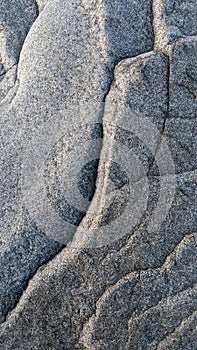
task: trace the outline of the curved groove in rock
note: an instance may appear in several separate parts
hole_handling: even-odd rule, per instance
[[[1,91],[2,89],[0,96],[1,100],[1,104],[4,104],[6,100],[5,99],[10,90],[15,88],[14,87],[17,80],[17,69],[15,75],[12,80],[12,82],[6,84],[5,79],[9,80],[7,74],[12,68],[14,66],[18,65],[20,53],[22,49],[25,40],[32,25],[36,20],[38,13],[37,5],[35,1],[24,4],[24,3],[19,1],[14,4],[8,0],[7,3],[3,2],[0,9],[0,20],[2,28],[0,32],[0,42],[1,46],[0,51],[0,62],[4,68],[3,77],[4,78],[0,85]],[[7,6],[9,9],[9,13],[7,16]]]
[[[109,90],[112,78],[114,64],[123,58],[151,49],[153,45],[152,34],[152,25],[149,20],[150,2],[146,2],[146,6],[139,13],[138,4],[132,10],[136,16],[140,18],[141,28],[140,32],[138,22],[130,26],[131,16],[125,17],[125,9],[122,3],[120,7],[116,1],[112,4],[122,17],[122,26],[127,24],[131,35],[126,34],[124,43],[113,39],[113,31],[116,27],[116,23],[112,25],[108,22],[108,15],[112,21],[111,10],[105,1],[101,1],[95,7],[84,0],[84,11],[74,3],[70,4],[58,1],[54,3],[49,1],[34,23],[21,49],[18,73],[19,88],[14,92],[9,108],[9,114],[3,117],[3,121],[9,119],[11,132],[10,137],[13,143],[20,138],[21,147],[27,146],[27,142],[37,130],[37,122],[40,126],[46,116],[54,117],[54,113],[65,108],[65,101],[70,103],[74,100],[95,98],[98,105],[103,105],[103,101]],[[60,27],[66,34],[62,41],[56,40]],[[131,40],[133,31],[137,38],[140,34],[140,47],[137,41]],[[20,131],[15,128],[16,122],[20,122]],[[80,97],[81,85],[86,87]],[[56,58],[58,62],[58,71],[54,65]],[[95,66],[94,62],[96,58],[101,64]],[[67,58],[64,49],[65,41],[67,46]],[[75,23],[78,15],[80,19],[75,27]],[[141,20],[141,16],[145,19],[146,25]],[[95,14],[99,22],[95,24]],[[81,30],[80,39],[77,30]],[[71,19],[67,22],[69,12]],[[96,47],[101,44],[99,51]],[[65,82],[69,84],[65,89]],[[58,31],[53,32],[56,26]],[[78,46],[79,53],[75,50]],[[29,154],[28,160],[32,158]],[[32,204],[28,210],[32,209]],[[39,0],[38,5],[42,3]],[[69,85],[72,84],[72,90]],[[140,5],[144,5],[143,1]],[[40,30],[42,34],[41,39]]]
[[[96,253],[77,251],[69,251],[69,247],[58,254],[45,266],[41,267],[29,281],[28,286],[17,304],[2,327],[1,338],[7,341],[17,349],[21,346],[20,341],[25,349],[29,348],[29,340],[35,342],[36,346],[41,347],[40,341],[46,341],[45,348],[49,346],[54,347],[54,340],[59,349],[70,349],[77,345],[83,325],[87,326],[99,313],[98,310],[104,299],[129,277],[142,275],[143,271],[147,273],[160,268],[165,270],[168,279],[168,274],[171,268],[169,261],[173,255],[176,264],[178,250],[184,245],[188,236],[192,242],[193,234],[184,227],[179,233],[177,226],[177,234],[173,238],[174,228],[170,226],[170,221],[168,217],[169,224],[164,231],[166,235],[162,236],[163,232],[155,233],[151,236],[146,236],[146,229],[143,222],[140,222],[138,230],[133,236],[124,240],[108,250],[104,249]],[[161,306],[167,301],[171,302],[175,296],[181,295],[179,305],[175,302],[175,312],[178,306],[183,309],[181,302],[184,298],[186,305],[189,299],[187,293],[179,291],[172,296],[167,297],[138,315],[133,321],[137,323],[138,318],[142,318]],[[23,94],[23,89],[26,83],[24,74],[18,94],[12,103],[13,111],[20,103],[20,99]],[[184,188],[180,189],[185,197],[181,198],[182,202],[186,202],[187,211],[192,210],[187,204],[188,194]],[[43,340],[43,330],[49,329],[58,323],[60,329],[47,333]],[[60,339],[56,333],[63,331],[65,344],[59,343]],[[136,343],[137,348],[141,341],[141,337],[146,337],[145,331],[142,331],[139,339]],[[31,321],[35,326],[36,337],[32,336]],[[131,254],[121,256],[129,248]],[[105,93],[108,94],[110,87],[106,85]],[[165,250],[160,254],[159,250],[164,245]],[[46,297],[43,297],[42,288],[45,288]],[[166,126],[164,120],[162,127],[164,133]],[[163,337],[169,333],[164,329]],[[126,261],[129,256],[131,265]],[[168,319],[164,327],[168,327]],[[102,91],[102,97],[107,98]],[[176,327],[180,327],[180,324],[176,323]],[[26,62],[23,56],[24,67]],[[47,325],[45,313],[47,313]],[[57,297],[57,304],[54,302]],[[175,205],[178,207],[179,201]],[[158,333],[162,331],[159,328]],[[70,322],[72,331],[70,330]],[[140,322],[139,328],[142,326]]]

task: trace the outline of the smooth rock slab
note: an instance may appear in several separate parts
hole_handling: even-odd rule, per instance
[[[20,62],[18,71],[19,87],[11,104],[11,108],[8,115],[2,116],[2,122],[7,124],[9,129],[9,138],[12,143],[16,140],[22,146],[24,168],[23,175],[26,179],[29,175],[27,168],[40,172],[47,155],[62,136],[66,135],[68,131],[74,134],[72,142],[78,142],[79,138],[85,146],[85,140],[72,129],[81,128],[89,123],[100,123],[102,119],[103,103],[111,81],[115,62],[129,55],[136,55],[143,51],[149,51],[153,44],[152,29],[150,19],[147,15],[151,10],[149,1],[145,7],[143,2],[136,3],[134,7],[127,1],[124,9],[116,3],[116,12],[112,13],[104,1],[97,3],[83,1],[81,8],[80,3],[55,1],[48,3],[31,29],[20,56]],[[75,183],[70,183],[74,173],[78,174],[78,167],[85,165],[89,147],[81,153],[82,158],[80,164],[75,160],[75,153],[72,159],[73,164],[76,164],[76,169],[64,169],[68,172],[69,183],[64,184],[65,191],[64,196],[68,196],[73,192],[77,197],[78,193],[74,189]],[[111,20],[119,15],[119,32],[124,31],[126,21],[130,30],[124,38],[124,48],[121,40],[113,40],[116,35],[116,25],[111,26]],[[141,21],[141,30],[139,30],[139,22],[135,22],[141,8],[147,8]],[[95,147],[95,157],[99,158],[101,139]],[[131,38],[140,36],[141,47],[135,41],[131,46]],[[35,165],[33,157],[41,158],[39,163]],[[38,182],[37,178],[32,176],[31,183]],[[126,8],[130,15],[125,19]],[[146,25],[143,24],[146,17]],[[44,201],[41,196],[40,201]]]
[[[71,244],[49,263],[40,269],[31,281],[15,310],[11,314],[3,326],[0,340],[9,349],[32,349],[37,347],[41,349],[114,349],[129,349],[133,343],[138,348],[155,349],[162,344],[164,337],[170,337],[166,340],[166,347],[170,349],[171,343],[170,333],[179,331],[178,327],[185,317],[185,328],[189,327],[196,307],[196,290],[192,287],[196,282],[195,264],[197,223],[196,218],[196,171],[178,175],[165,172],[160,177],[166,179],[165,193],[169,193],[170,206],[168,214],[159,228],[155,225],[151,232],[148,228],[151,217],[144,217],[139,228],[125,235],[123,224],[116,227],[123,235],[115,242],[95,248],[77,249],[76,245]],[[158,114],[148,116],[148,120],[156,126],[157,116],[161,127],[161,111],[166,111],[166,102],[167,80],[161,79],[167,67],[166,60],[162,55],[152,53],[135,60],[127,60],[122,64],[128,68],[121,72],[120,63],[106,106],[113,98],[113,103],[117,101],[116,107],[122,112],[126,103],[139,95],[139,89],[146,96],[151,97],[151,90],[143,89],[147,79],[155,78],[155,95],[158,99]],[[152,157],[149,165],[144,148],[143,152],[146,170],[151,169],[148,177],[159,178]],[[173,128],[167,135],[169,140],[173,138],[175,170],[179,152],[179,138],[174,138]],[[105,115],[104,145],[110,135],[106,127],[109,117],[109,113]],[[117,114],[120,118],[115,121],[124,122],[128,126],[129,114]],[[131,79],[134,68],[142,80],[138,83]],[[143,111],[148,115],[148,107],[144,108],[144,99],[136,99]],[[122,132],[116,128],[116,135],[123,139],[129,134]],[[163,138],[158,130],[156,141],[161,147]],[[130,136],[127,142],[135,149],[135,140]],[[84,239],[78,226],[78,243]],[[185,339],[179,340],[180,349],[184,349]],[[144,67],[148,67],[149,75],[143,75]],[[119,181],[117,185],[125,187],[128,183]],[[117,156],[113,143],[112,156]],[[112,192],[119,189],[108,187]],[[106,226],[106,235],[111,230]],[[173,124],[173,120],[169,120],[169,125]],[[187,340],[192,345],[194,340]],[[164,121],[167,116],[162,113]],[[87,235],[86,241],[92,237]],[[133,104],[129,105],[131,112]],[[167,123],[166,130],[170,130]],[[164,107],[160,109],[162,102]],[[159,148],[155,154],[159,154]],[[175,185],[175,193],[172,197]],[[157,200],[157,196],[152,202]]]
[[[22,47],[24,35],[20,36],[17,30],[11,31],[16,26],[18,15],[22,24],[25,18],[18,9],[19,2],[12,7],[11,15],[6,18],[10,25],[6,33],[8,48],[3,57],[11,57],[11,63],[16,63],[20,53],[17,76],[16,89],[6,101],[1,110],[1,147],[0,166],[2,182],[1,187],[1,232],[3,244],[2,252],[13,257],[2,262],[2,270],[11,271],[2,283],[2,288],[8,291],[8,301],[2,303],[2,318],[12,308],[29,279],[40,265],[55,254],[59,240],[57,229],[58,219],[64,235],[64,244],[69,241],[76,229],[74,214],[75,210],[61,218],[59,214],[65,209],[61,203],[62,197],[69,201],[70,196],[77,197],[79,209],[85,213],[89,204],[87,199],[84,205],[84,199],[77,188],[73,173],[80,176],[80,172],[90,159],[90,149],[95,150],[94,159],[99,157],[102,138],[97,141],[91,136],[87,147],[84,138],[83,128],[90,128],[91,123],[101,123],[103,111],[103,103],[113,77],[113,70],[115,63],[123,58],[151,50],[153,46],[153,35],[151,19],[151,1],[98,1],[48,1],[47,5],[42,1],[38,3],[42,10],[30,30]],[[24,235],[30,242],[30,246],[34,246],[34,233],[29,223],[22,233],[20,229],[26,218],[25,211],[30,211],[27,215],[35,224],[42,236],[37,247],[41,254],[34,249],[22,250],[23,257],[27,264],[25,269],[17,261],[20,248],[16,248],[14,256],[10,252],[16,234],[18,247],[24,246]],[[73,168],[57,162],[61,157],[61,148],[55,155],[53,151],[61,140],[65,140],[69,131],[75,150],[74,154],[67,154]],[[31,17],[31,10],[36,8],[35,2],[29,10],[24,7],[27,18],[31,18],[31,25],[35,18]],[[84,145],[83,152],[74,145],[80,142]],[[53,172],[56,162],[58,176],[54,180]],[[48,154],[53,154],[51,162],[47,165]],[[3,2],[5,13],[10,2]],[[17,282],[17,293],[15,288],[18,269],[20,277]],[[70,215],[73,222],[69,223],[64,219]],[[66,143],[63,143],[63,153],[66,149]],[[79,164],[75,158],[81,156]],[[54,234],[58,243],[53,242]],[[44,178],[48,170],[48,180]],[[67,223],[66,236],[64,229]],[[78,127],[79,134],[75,133]],[[49,189],[47,198],[47,185]],[[59,198],[56,197],[59,190]],[[32,259],[36,262],[31,264]],[[30,25],[30,20],[26,23]]]

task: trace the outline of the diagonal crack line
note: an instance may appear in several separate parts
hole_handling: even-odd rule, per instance
[[[31,28],[38,18],[40,13],[39,14],[39,9],[38,4],[36,0],[33,0],[34,3],[36,8],[36,17],[34,21],[31,25],[26,34],[26,36],[22,44],[19,55],[17,62],[10,68],[9,69],[16,65],[17,67],[15,81],[13,88],[16,86],[16,85],[18,81],[18,84],[16,88],[16,90],[11,98],[11,100],[9,102],[10,106],[12,104],[14,100],[17,95],[20,84],[20,80],[18,74],[18,67],[20,63],[20,55],[22,51],[24,45],[28,36],[28,34]],[[1,103],[3,104],[5,99],[8,94],[10,90],[8,92]],[[4,73],[6,74],[8,70]]]
[[[137,279],[134,287],[139,283],[140,279],[140,273],[143,272],[153,271],[156,269],[160,269],[164,268],[165,270],[165,267],[166,259],[162,265],[161,263],[161,266],[151,268],[143,269],[135,269],[131,271],[130,271],[123,275],[117,280],[113,283],[107,284],[104,288],[102,292],[98,295],[96,300],[95,303],[95,312],[94,312],[88,317],[83,326],[83,329],[79,337],[79,340],[83,334],[84,329],[88,326],[89,322],[97,315],[97,311],[99,307],[99,305],[102,301],[106,294],[107,295],[114,287],[118,286],[118,285],[131,277],[135,277]],[[180,291],[169,296],[166,295],[166,296],[159,300],[158,300],[157,304],[154,305],[144,310],[138,317],[139,317],[147,312],[151,309],[154,308],[165,299],[167,300],[172,297],[176,296],[176,294],[179,294],[190,288],[190,290],[193,286],[189,286],[188,288],[184,288],[180,290]],[[182,243],[182,242],[187,235],[186,234],[176,246],[172,252],[167,256],[169,257]],[[132,317],[132,316],[129,316],[128,324]],[[194,233],[189,233],[188,236],[190,236]],[[193,285],[195,286],[196,284]]]
[[[40,268],[45,266],[55,259],[61,252],[65,247],[66,246],[63,246],[58,253],[53,256],[47,261],[43,264],[39,266],[38,267],[35,271],[33,275],[30,276],[26,283],[26,287],[23,290],[19,298],[11,310],[8,311],[5,316],[5,321],[3,322],[4,324],[7,320],[8,315],[13,312],[17,307],[22,297],[26,292],[28,288],[28,286],[31,280],[35,277],[37,273]],[[105,109],[105,105],[108,94],[110,93],[111,87],[114,81],[114,73],[116,66],[117,65],[123,60],[127,59],[127,58],[131,58],[133,57],[129,57],[122,59],[121,58],[118,62],[114,63],[113,68],[111,74],[111,80],[110,80],[108,88],[105,95],[104,100],[102,114],[102,118],[101,122],[103,125],[103,120]],[[103,140],[102,143],[100,153],[101,154],[103,146]],[[87,208],[86,214],[82,221],[83,221],[87,214],[88,210]],[[78,227],[77,227],[73,235],[74,236],[76,232]],[[17,91],[14,97],[14,99],[17,94]],[[93,201],[94,197],[94,195],[92,199]],[[98,174],[97,172],[97,176],[98,178]],[[89,205],[90,206],[92,200]],[[137,54],[136,58],[138,56]]]
[[[9,104],[11,106],[12,103],[17,94],[20,84],[20,81],[18,77],[17,79],[17,73],[16,75],[14,85],[10,88],[5,96],[1,102],[0,105],[4,105]],[[11,93],[11,97],[10,95]]]
[[[102,304],[102,301],[108,293],[110,294],[111,290],[112,292],[114,288],[118,287],[119,284],[123,283],[128,279],[133,277],[136,280],[133,286],[133,288],[135,288],[139,281],[140,277],[140,272],[132,271],[122,277],[114,283],[110,284],[111,285],[106,285],[104,289],[97,298],[94,303],[94,307],[95,311],[87,318],[83,324],[83,327],[79,335],[78,341],[79,339],[79,342],[82,338],[82,344],[83,342],[83,332],[84,334],[86,333],[86,329],[91,322],[98,315],[99,305]]]
[[[197,232],[195,231],[191,232],[190,232],[182,236],[180,240],[174,247],[166,257],[161,266],[159,267],[165,266],[169,257],[175,253],[175,255],[178,248],[179,250],[179,246],[181,246],[183,241],[187,238],[190,237],[188,238],[192,237],[192,236],[197,234]]]
[[[181,330],[181,328],[185,322],[185,321],[189,321],[187,322],[189,323],[193,320],[197,319],[197,311],[195,311],[190,314],[190,315],[185,317],[181,319],[180,323],[170,332],[166,334],[166,336],[162,339],[160,341],[157,346],[156,350],[162,349],[159,347],[163,345],[161,344],[166,342],[164,341],[166,340],[171,337],[170,336],[174,335],[174,339],[176,339],[176,333],[180,328]]]
[[[179,323],[175,326],[174,325],[174,329],[170,332],[168,333],[162,338],[157,346],[156,350],[160,350],[159,349],[160,342],[161,344],[164,340],[165,342],[165,339],[171,335],[176,332],[176,330],[180,328],[184,322],[184,321],[189,320],[190,320],[190,317],[191,319],[193,315],[196,315],[196,311],[192,312],[189,316],[187,316],[181,319]]]
[[[167,255],[164,259],[164,260],[152,267],[142,268],[135,268],[132,270],[126,272],[126,274],[121,275],[121,279],[128,275],[129,274],[136,272],[140,272],[151,271],[163,268],[166,269],[165,264],[166,266],[167,261],[177,250],[181,246],[185,239],[189,237],[189,238],[196,234],[196,232],[195,231],[186,234],[182,236],[172,249]],[[138,227],[130,238],[127,244],[126,245],[121,247],[116,253],[121,251],[124,253],[128,247],[131,239],[136,235],[139,229]],[[103,259],[103,261],[110,256],[112,256],[112,253],[108,253]],[[110,286],[117,283],[118,282],[115,282],[109,285]]]
[[[10,91],[11,91],[17,87],[18,90],[17,81],[19,84],[19,79],[17,78],[18,62],[15,63],[6,70],[0,77],[1,78],[3,79],[0,81],[0,85],[2,81],[3,84],[4,79],[9,71],[13,69],[15,67],[16,67],[16,71],[14,75],[14,79],[13,84],[8,90],[3,98],[0,102],[0,106],[4,105],[5,103],[6,105],[7,98],[9,95]],[[12,98],[9,101],[9,103],[11,103],[16,94],[16,91],[15,91]]]
[[[21,294],[15,304],[12,308],[12,309],[8,311],[5,315],[4,321],[1,323],[3,324],[7,322],[7,319],[10,313],[14,312],[20,302],[21,299],[26,292],[31,281],[36,275],[39,269],[42,267],[42,268],[54,260],[62,251],[66,246],[64,244],[61,249],[55,255],[50,258],[43,264],[37,267],[37,268],[35,271],[29,278],[26,282],[26,285],[21,293]],[[112,73],[112,77],[110,81],[108,89],[105,95],[103,106],[102,116],[103,114],[104,116],[104,111],[106,98],[110,91],[114,78],[114,74],[115,64]],[[13,96],[12,102],[15,97],[17,93]],[[73,235],[74,236],[77,230],[77,227]],[[102,146],[101,149],[102,151]],[[88,212],[88,209],[87,210]]]
[[[101,114],[102,114],[101,120],[102,128],[104,125],[104,121],[103,123],[104,118],[106,103],[107,98],[115,81],[115,72],[117,65],[121,64],[121,62],[125,61],[125,60],[139,57],[144,54],[146,54],[154,51],[146,51],[148,52],[143,52],[138,55],[134,56],[130,56],[122,58],[114,62],[113,67],[111,73],[111,79],[107,90],[104,97],[103,102]],[[90,203],[86,212],[86,214],[83,218],[81,222],[85,219],[88,213],[88,211],[93,200],[94,200],[96,189],[95,190],[94,195]],[[103,149],[104,141],[104,137],[103,136],[102,141],[99,156],[99,160]],[[98,171],[100,164],[100,159],[99,162],[97,169],[96,183],[97,183],[98,175]]]
[[[103,292],[99,294],[97,299],[95,303],[95,312],[86,320],[85,325],[86,326],[90,321],[92,317],[96,316],[97,312],[98,306],[104,295],[107,293],[122,281],[125,279],[129,278],[131,276],[135,277],[134,276],[138,279],[140,279],[140,273],[143,272],[153,271],[156,269],[166,268],[165,267],[166,260],[159,266],[158,266],[151,268],[150,267],[145,269],[135,269],[130,271],[123,275],[116,281],[105,286],[105,288]],[[195,233],[189,233],[189,234],[184,236],[176,246],[166,259],[177,249],[182,243],[182,242],[185,238],[186,237],[193,235]],[[138,282],[139,281],[136,281],[136,286]],[[182,290],[178,292],[182,292],[184,290]],[[158,303],[159,305],[159,302],[162,300],[159,300]],[[144,311],[148,311],[149,307],[148,309]],[[190,287],[187,288],[191,288],[191,285]],[[155,307],[156,305],[152,306]]]
[[[37,0],[33,0],[35,4],[36,9],[36,13],[37,17],[36,19],[37,19],[40,13],[38,4]]]
[[[64,245],[57,254],[56,254],[46,262],[42,265],[37,268],[34,274],[30,278],[27,282],[26,288],[23,291],[20,298],[19,299],[16,304],[11,311],[14,311],[20,301],[21,298],[28,288],[29,282],[33,279],[37,272],[41,267],[45,266],[58,256],[65,247]],[[103,124],[103,116],[104,118],[106,100],[111,90],[111,88],[115,80],[114,77],[114,72],[116,68],[116,64],[117,66],[123,60],[125,60],[125,58],[120,60],[115,64],[114,65],[112,73],[112,77],[110,81],[109,86],[106,92],[104,99],[102,114],[102,126]],[[161,136],[160,141],[158,144],[154,157],[154,159],[153,163],[154,163],[156,156],[157,153],[161,144],[163,135],[165,131],[167,116],[164,120],[162,132]],[[168,85],[168,115],[169,113],[169,83]],[[148,270],[150,269],[148,268],[146,269],[140,269],[138,270],[134,269],[133,272]],[[102,143],[100,153],[101,154],[103,146],[103,140]],[[169,67],[168,78],[169,78],[170,71],[170,67],[168,66]],[[121,249],[126,249],[126,247],[122,247]],[[154,268],[157,268],[162,266],[158,266]],[[76,233],[77,229],[76,229],[74,234]],[[88,210],[88,208],[86,213],[87,215]],[[172,249],[172,251],[170,254],[174,251]],[[92,200],[94,200],[94,195],[93,198]],[[97,172],[97,176],[98,178],[98,174]],[[133,57],[128,57],[131,58]],[[84,220],[85,216],[83,219]],[[10,310],[8,313],[9,314]]]
[[[18,65],[18,62],[16,62],[13,64],[4,71],[0,76],[1,77],[3,77],[4,78],[7,73],[14,67]]]
[[[4,316],[4,321],[0,323],[0,327],[8,321],[8,318],[11,313],[15,310],[28,289],[30,283],[40,269],[40,268],[44,268],[46,266],[59,254],[60,254],[65,247],[66,246],[62,246],[58,252],[54,255],[45,261],[42,265],[38,266],[35,270],[30,276],[26,282],[26,283],[21,293],[16,301],[15,305],[9,310],[8,310]]]
[[[193,289],[196,289],[197,285],[195,282],[194,284],[187,287],[186,288],[184,287],[177,292],[171,294],[163,297],[160,299],[158,301],[155,305],[148,307],[140,313],[139,314],[136,318],[140,319],[141,318],[148,314],[150,311],[156,309],[157,307],[165,302],[167,303],[171,299],[172,299],[189,291]],[[127,321],[130,322],[133,318],[133,316],[130,316],[130,319]]]
[[[151,171],[156,161],[157,156],[160,149],[160,147],[162,143],[166,128],[166,124],[168,119],[170,115],[170,60],[168,56],[164,55],[167,59],[168,64],[167,67],[168,68],[167,75],[167,109],[166,116],[164,116],[163,122],[162,129],[158,143],[152,160],[151,164],[150,164],[148,172],[147,171],[147,176],[150,176]]]
[[[163,298],[155,305],[150,307],[142,312],[135,318],[134,317],[134,321],[142,319],[145,316],[151,311],[157,309],[158,306],[161,305],[166,302],[167,305],[171,300],[172,300],[178,296],[182,297],[185,294],[189,291],[194,290],[196,291],[196,288],[197,284],[193,284],[195,285],[190,286],[187,288],[185,288],[172,295],[168,295],[168,296]],[[169,335],[174,333],[177,328],[179,328],[183,321],[189,318],[195,313],[195,308],[194,311],[187,316],[183,318],[181,318],[177,325],[174,325],[174,328],[168,334],[166,329],[166,335],[164,332],[164,335],[159,342],[160,343]],[[128,321],[128,330],[131,330],[132,328],[133,327],[129,324],[132,322],[133,318],[132,316]],[[157,347],[156,349],[158,349],[158,344]]]

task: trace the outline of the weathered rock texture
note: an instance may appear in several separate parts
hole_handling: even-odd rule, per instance
[[[0,51],[1,59],[0,104],[1,136],[0,171],[1,176],[0,191],[1,200],[0,217],[1,238],[0,277],[0,350],[58,349],[86,350],[111,349],[189,350],[197,348],[196,315],[197,304],[196,273],[197,192],[196,163],[197,140],[196,123],[197,66],[196,57],[196,1],[134,0],[20,1],[5,0],[0,6]]]
[[[197,5],[195,0],[189,0],[185,1],[179,0],[153,0],[153,20],[155,28],[155,49],[161,50],[168,51],[168,46],[178,39],[189,36],[193,36],[197,34],[197,24],[196,20],[197,12]]]
[[[0,100],[2,100],[14,85],[16,78],[16,71],[20,53],[23,43],[30,28],[32,24],[35,20],[37,16],[37,6],[35,1],[29,0],[21,0],[17,1],[9,0],[2,0],[0,6]]]

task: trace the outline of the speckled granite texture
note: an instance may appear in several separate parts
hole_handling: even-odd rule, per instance
[[[197,255],[197,156],[197,3],[193,0],[17,0],[2,0],[0,6],[0,244],[0,350],[193,350],[197,349]]]

